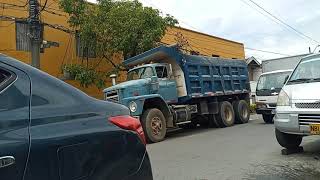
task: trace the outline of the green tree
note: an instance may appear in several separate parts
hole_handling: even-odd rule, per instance
[[[107,75],[117,72],[124,69],[123,65],[112,62],[112,58],[115,53],[121,53],[125,59],[134,56],[152,48],[156,47],[164,35],[168,27],[176,25],[178,22],[175,18],[169,15],[162,15],[160,11],[149,7],[144,7],[138,0],[98,0],[96,5],[89,3],[84,0],[60,0],[60,5],[69,16],[69,21],[70,26],[79,31],[81,41],[85,43],[86,48],[95,50],[97,57],[105,60],[112,64],[115,68],[112,72],[101,72]]]

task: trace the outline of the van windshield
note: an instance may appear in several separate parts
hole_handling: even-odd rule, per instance
[[[153,76],[155,76],[154,73],[153,69],[150,67],[143,67],[141,68],[135,69],[128,72],[127,79],[128,81],[133,80],[141,79],[150,78]]]
[[[288,84],[299,83],[320,82],[320,58],[317,59],[310,59],[302,60],[293,73],[289,81],[288,80]]]
[[[287,72],[282,72],[269,74],[261,75],[258,82],[257,87],[256,94],[259,95],[266,95],[270,94],[270,96],[272,92],[280,92],[281,88],[283,87],[286,76],[290,75],[291,71],[285,71]]]

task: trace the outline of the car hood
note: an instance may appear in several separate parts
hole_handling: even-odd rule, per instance
[[[297,84],[287,85],[283,87],[283,89],[289,96],[292,100],[320,100],[320,95],[319,91],[320,87],[320,82],[314,82],[312,83],[307,83]]]
[[[107,92],[120,89],[124,89],[128,87],[138,86],[142,87],[140,86],[144,85],[148,83],[148,80],[146,79],[137,79],[139,80],[134,80],[128,81],[121,83],[118,84],[110,87],[103,90],[103,92]]]

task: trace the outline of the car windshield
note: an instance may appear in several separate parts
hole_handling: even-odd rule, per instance
[[[286,71],[288,72],[275,73],[262,75],[259,79],[257,86],[257,91],[268,90],[275,90],[280,89],[283,87],[286,76],[290,75],[291,71]]]
[[[291,83],[306,83],[311,82],[320,81],[320,60],[319,58],[317,59],[312,59],[302,60],[293,73],[289,81],[288,80],[289,85]]]
[[[154,72],[152,68],[150,67],[143,67],[141,68],[135,69],[128,72],[127,79],[128,81],[133,80],[141,79],[150,78],[153,76],[154,76]]]

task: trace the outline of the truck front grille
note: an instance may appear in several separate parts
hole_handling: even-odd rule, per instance
[[[298,108],[314,109],[320,109],[320,103],[316,102],[318,103],[297,103],[294,105]]]
[[[119,102],[119,98],[118,91],[116,90],[108,92],[105,93],[105,100],[113,102]]]
[[[299,124],[302,125],[318,124],[320,123],[320,114],[300,114],[299,117]]]

